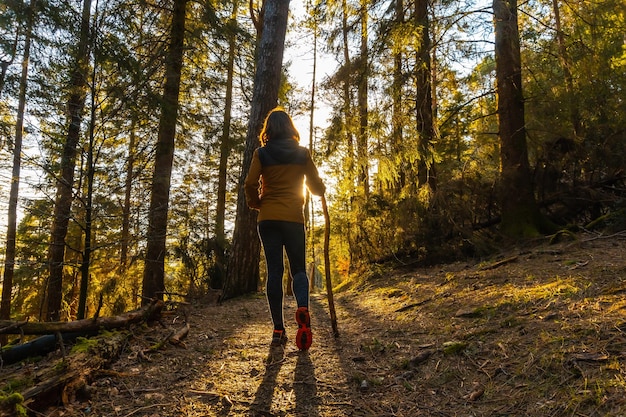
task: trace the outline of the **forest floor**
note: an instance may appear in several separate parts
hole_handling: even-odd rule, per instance
[[[263,294],[228,301],[221,304],[196,302],[184,307],[191,328],[184,347],[168,346],[147,356],[137,354],[167,336],[165,328],[137,329],[123,355],[109,369],[93,374],[91,399],[37,413],[49,417],[72,416],[193,416],[309,416],[313,417],[378,416],[626,416],[626,234],[610,236],[581,235],[574,241],[518,247],[487,260],[441,265],[429,268],[401,267],[381,269],[362,282],[335,294],[340,337],[333,338],[325,295],[313,294],[311,304],[314,343],[309,352],[299,352],[295,346],[294,299],[287,296],[285,312],[289,342],[285,348],[269,348],[271,332],[268,308]]]

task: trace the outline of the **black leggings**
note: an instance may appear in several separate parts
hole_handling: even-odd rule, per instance
[[[305,228],[303,223],[272,220],[266,220],[258,223],[258,232],[263,245],[267,269],[267,278],[266,293],[273,323],[275,329],[284,329],[283,312],[283,276],[284,272],[283,247],[286,252],[289,261],[290,271],[293,281],[293,291],[298,307],[308,307],[309,295],[309,281],[306,273],[305,256]]]

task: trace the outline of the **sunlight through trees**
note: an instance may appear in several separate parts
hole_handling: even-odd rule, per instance
[[[468,0],[308,0],[299,4],[272,0],[191,2],[170,0],[138,4],[121,1],[67,3],[28,1],[0,3],[0,164],[2,268],[2,317],[63,320],[128,311],[153,298],[202,297],[215,290],[234,296],[257,291],[263,278],[255,222],[241,195],[241,182],[258,141],[260,124],[269,109],[281,104],[293,115],[329,188],[328,203],[332,225],[329,248],[334,286],[362,279],[362,267],[382,262],[432,263],[489,253],[503,243],[560,229],[589,226],[624,229],[625,154],[626,18],[621,0],[584,1],[538,0],[527,2]],[[311,270],[323,277],[323,216],[315,197],[307,211]]]

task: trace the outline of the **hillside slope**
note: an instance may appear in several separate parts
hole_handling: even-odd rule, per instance
[[[145,350],[164,337],[164,329],[136,329],[132,342],[112,368],[93,376],[90,399],[47,410],[45,416],[317,416],[626,416],[626,234],[609,237],[583,235],[576,241],[522,248],[485,261],[450,264],[427,269],[399,268],[378,271],[375,277],[336,295],[340,338],[333,338],[324,295],[312,296],[312,321],[315,341],[309,353],[298,352],[292,339],[296,329],[292,319],[294,299],[286,298],[287,329],[290,340],[286,348],[269,350],[271,328],[266,303],[262,294],[217,304],[197,303],[185,307],[191,329],[184,348],[170,346],[147,355]]]

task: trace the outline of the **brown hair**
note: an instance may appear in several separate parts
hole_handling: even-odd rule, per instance
[[[281,107],[276,107],[269,112],[264,122],[263,127],[260,133],[259,138],[262,146],[267,145],[268,141],[275,139],[292,139],[299,143],[300,138],[299,134],[293,123],[291,118]]]

